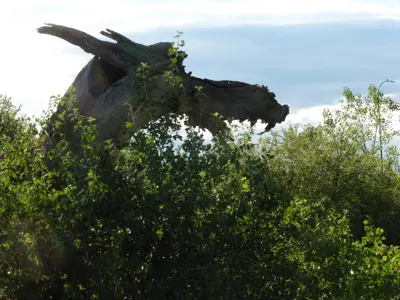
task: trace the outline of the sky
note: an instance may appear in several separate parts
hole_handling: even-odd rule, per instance
[[[400,40],[398,36],[400,28],[400,1],[378,0],[313,0],[216,0],[208,1],[148,0],[144,1],[126,0],[103,1],[85,0],[13,0],[0,3],[2,36],[2,44],[0,48],[0,94],[11,96],[17,105],[22,105],[22,111],[29,115],[39,115],[48,105],[50,96],[64,93],[79,72],[92,57],[79,48],[52,36],[38,34],[35,29],[48,22],[76,28],[103,39],[99,32],[107,28],[113,29],[142,44],[151,44],[161,41],[171,41],[178,30],[183,32],[188,57],[185,62],[187,71],[192,71],[193,75],[218,80],[227,79],[265,85],[275,93],[279,102],[290,106],[291,112],[286,122],[314,123],[321,120],[323,108],[335,107],[345,85],[358,93],[366,93],[369,84],[378,84],[386,79],[395,80],[396,84],[385,84],[381,90],[400,101]]]

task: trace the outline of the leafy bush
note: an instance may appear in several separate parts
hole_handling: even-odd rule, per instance
[[[400,236],[397,230],[400,218],[398,151],[389,142],[399,133],[391,128],[391,115],[398,107],[371,85],[365,100],[345,88],[341,109],[324,112],[324,123],[318,126],[289,126],[256,143],[252,142],[252,131],[242,133],[239,129],[221,130],[208,144],[201,133],[187,124],[185,140],[178,134],[183,120],[174,115],[149,122],[141,131],[134,127],[148,117],[128,122],[123,142],[99,141],[95,120],[82,118],[72,106],[70,99],[52,98],[52,106],[61,105],[66,110],[55,118],[52,107],[43,118],[34,122],[23,116],[7,97],[0,95],[0,255],[0,299],[400,299]],[[177,61],[186,54],[178,50],[185,43],[179,43],[170,50],[171,70],[164,74],[174,90],[182,88]],[[148,65],[142,64],[138,71],[138,77],[145,88]],[[157,109],[151,102],[145,102],[146,110]],[[143,101],[151,101],[144,93]]]
[[[96,143],[96,126],[78,119],[76,129],[82,131],[80,151],[73,151],[67,139],[56,140],[55,151],[40,151],[42,143],[28,119],[17,117],[14,107],[2,97],[2,134],[3,158],[0,163],[1,215],[0,289],[3,298],[20,299],[299,299],[397,299],[400,293],[399,270],[400,257],[398,247],[384,245],[383,230],[365,223],[362,239],[358,239],[350,229],[359,205],[373,212],[371,220],[379,223],[383,214],[398,214],[390,205],[397,203],[397,173],[380,167],[385,163],[371,153],[361,151],[357,142],[351,140],[348,132],[344,132],[341,140],[337,139],[338,131],[330,125],[311,127],[299,132],[293,127],[258,144],[251,143],[251,133],[221,132],[208,144],[199,132],[189,126],[186,138],[176,147],[181,121],[172,116],[150,124],[146,128],[133,134],[133,139],[119,151],[118,157],[111,162],[108,155],[115,150],[110,142]],[[57,169],[49,169],[48,159],[57,162]],[[382,196],[387,206],[374,200],[375,195]],[[387,230],[393,229],[397,221],[393,219],[388,227],[382,226]],[[380,182],[384,183],[382,195],[376,189]]]
[[[400,244],[400,237],[398,229],[398,221],[400,217],[400,189],[398,171],[398,158],[399,154],[395,146],[391,142],[393,137],[400,133],[391,128],[393,104],[390,99],[384,98],[379,102],[374,99],[378,96],[375,86],[370,86],[369,93],[363,103],[360,95],[353,95],[349,89],[345,89],[344,94],[345,98],[341,103],[340,109],[324,112],[324,124],[317,126],[308,125],[302,128],[298,125],[291,126],[287,129],[275,133],[263,141],[263,150],[274,157],[267,161],[272,171],[285,189],[292,197],[296,196],[311,200],[327,197],[333,201],[340,210],[347,208],[353,231],[359,239],[364,234],[362,222],[366,219],[385,230],[390,244]],[[377,133],[382,125],[381,135]],[[381,111],[378,115],[378,104]],[[381,149],[385,156],[381,157]],[[377,139],[382,141],[379,145]]]

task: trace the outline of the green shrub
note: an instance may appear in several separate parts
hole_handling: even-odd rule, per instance
[[[356,172],[369,180],[363,187],[353,182],[335,198],[323,192],[330,188],[328,160],[318,154],[307,130],[297,134],[290,128],[281,142],[268,149],[276,156],[268,159],[259,149],[267,144],[251,143],[251,133],[241,134],[221,132],[208,144],[199,132],[189,127],[186,139],[176,148],[180,121],[172,116],[150,124],[143,130],[135,133],[131,142],[124,146],[114,164],[108,159],[112,146],[109,142],[96,143],[96,125],[77,123],[77,129],[82,130],[81,151],[72,151],[68,141],[63,139],[55,146],[57,151],[38,151],[42,144],[28,121],[15,116],[7,121],[14,126],[18,140],[2,135],[1,144],[7,149],[0,164],[1,212],[0,292],[12,299],[300,299],[395,299],[399,293],[399,249],[383,244],[382,230],[365,223],[365,236],[358,240],[351,231],[349,218],[352,206],[369,198],[360,197],[356,191],[368,194],[368,185],[382,177],[370,175],[372,165],[378,171],[381,164],[370,155],[353,151],[349,141],[343,155],[348,162],[340,176],[348,178]],[[336,143],[328,139],[327,128],[313,128],[320,144],[327,148],[325,155],[333,155]],[[385,169],[385,185],[396,181],[397,175]],[[321,180],[306,168],[315,170],[315,166],[321,166]],[[50,170],[46,162],[50,155],[58,169]],[[300,155],[288,156],[296,151],[309,155],[308,161]],[[365,201],[364,206],[379,210],[379,206]],[[349,214],[338,208],[337,202],[349,209]],[[1,113],[9,116],[13,108],[9,107]],[[351,162],[356,160],[369,166],[365,168]]]

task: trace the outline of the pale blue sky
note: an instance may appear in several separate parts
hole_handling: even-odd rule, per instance
[[[115,0],[112,5],[107,0],[62,0],[58,1],[42,0],[15,0],[1,5],[2,17],[0,25],[3,29],[3,40],[8,45],[0,47],[0,93],[12,96],[17,104],[22,104],[24,112],[38,114],[46,108],[50,95],[64,92],[76,75],[92,56],[58,38],[36,34],[35,29],[47,22],[74,27],[99,37],[99,31],[109,27],[140,43],[151,44],[156,42],[172,40],[177,30],[183,30],[189,56],[186,62],[187,70],[198,76],[216,79],[230,79],[267,85],[277,95],[278,101],[292,107],[290,120],[301,121],[312,121],[319,118],[322,107],[335,104],[340,97],[344,84],[358,92],[366,92],[369,83],[378,84],[386,78],[397,80],[398,84],[383,86],[384,92],[400,95],[400,42],[399,38],[400,20],[400,1],[340,0],[216,0],[199,1],[189,0],[139,1]]]
[[[286,26],[234,26],[226,28],[204,29],[183,29],[188,52],[187,67],[197,75],[211,77],[217,79],[233,79],[266,85],[277,94],[278,98],[294,107],[302,108],[317,105],[334,103],[340,97],[344,84],[358,92],[365,92],[369,83],[378,84],[386,78],[395,79],[400,78],[400,40],[398,36],[400,32],[400,21],[386,20],[384,21],[367,21],[326,24],[309,24]],[[136,39],[148,42],[167,38],[171,35],[170,29],[144,34],[135,34]],[[391,93],[400,91],[400,85],[384,85],[383,90]]]

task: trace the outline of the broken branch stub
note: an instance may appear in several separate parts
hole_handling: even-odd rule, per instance
[[[215,133],[216,128],[211,114],[217,113],[227,120],[249,121],[253,125],[259,120],[266,124],[266,131],[284,121],[289,112],[289,106],[279,104],[275,98],[275,94],[269,91],[267,87],[234,81],[217,81],[191,76],[191,72],[185,73],[183,62],[184,56],[178,63],[179,76],[182,78],[183,88],[176,93],[176,99],[170,99],[168,88],[164,72],[169,70],[170,60],[168,52],[173,43],[158,43],[148,46],[136,43],[121,34],[109,29],[100,33],[115,42],[103,41],[76,29],[54,24],[47,24],[37,29],[39,33],[55,36],[81,48],[94,56],[79,73],[72,84],[77,101],[76,106],[82,115],[96,118],[99,126],[99,134],[103,139],[115,138],[118,133],[128,120],[129,107],[123,104],[128,101],[133,111],[137,112],[138,117],[137,128],[153,120],[171,113],[186,114],[191,124]],[[141,63],[148,64],[150,71],[152,90],[148,89],[148,97],[157,108],[156,115],[152,114],[151,117],[141,110],[144,103],[134,96],[143,88],[137,76],[136,72]],[[204,93],[199,98],[198,87],[202,87]],[[54,116],[63,110],[60,106]]]

